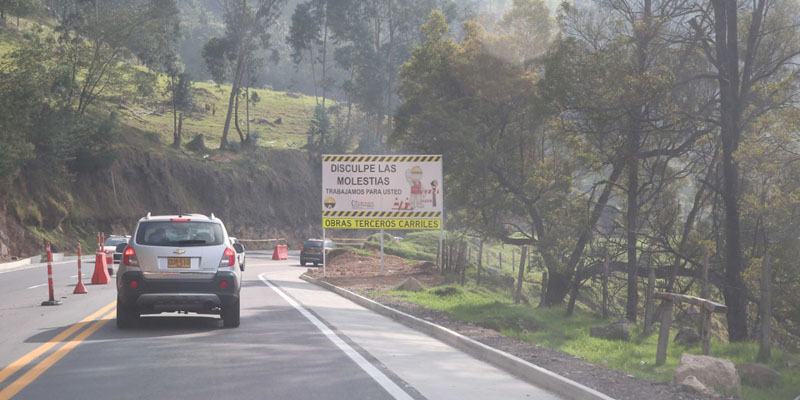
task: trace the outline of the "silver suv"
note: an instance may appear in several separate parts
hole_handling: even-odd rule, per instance
[[[132,239],[124,251],[117,276],[117,327],[124,328],[134,326],[141,314],[156,314],[164,312],[193,312],[203,314],[220,314],[225,327],[238,327],[240,322],[240,303],[241,271],[236,259],[236,252],[231,246],[227,232],[222,222],[212,214],[208,217],[200,214],[169,216],[153,216],[149,215],[139,220]]]

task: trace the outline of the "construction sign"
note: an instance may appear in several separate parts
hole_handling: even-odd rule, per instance
[[[443,208],[441,155],[322,155],[322,227],[328,229],[376,229],[399,230],[440,230]]]

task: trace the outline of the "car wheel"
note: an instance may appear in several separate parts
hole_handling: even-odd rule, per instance
[[[223,307],[221,312],[221,316],[223,320],[223,326],[230,328],[238,327],[240,324],[240,301],[237,299],[234,303]]]
[[[139,316],[138,311],[133,307],[125,305],[118,300],[117,299],[116,318],[116,322],[117,328],[122,329],[131,328],[135,326],[138,322]]]
[[[303,266],[307,265],[306,264],[306,261],[301,259],[300,261],[300,265]]]
[[[314,262],[313,265],[314,267],[318,267],[319,264],[316,262]]]

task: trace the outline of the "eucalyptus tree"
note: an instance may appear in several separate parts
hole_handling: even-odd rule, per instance
[[[721,166],[722,182],[720,194],[724,208],[724,282],[722,290],[727,308],[728,333],[730,341],[745,341],[748,337],[747,308],[747,289],[743,275],[747,266],[743,251],[740,204],[741,200],[741,179],[740,164],[736,155],[745,134],[759,117],[796,102],[797,82],[800,75],[797,59],[800,54],[800,5],[794,0],[758,0],[743,2],[732,0],[711,0],[710,3],[698,2],[692,25],[701,41],[701,48],[710,65],[709,71],[698,77],[714,81],[718,86],[718,106],[713,122],[718,126],[721,149]]]
[[[396,82],[399,68],[410,56],[412,49],[422,41],[419,28],[426,20],[432,10],[440,10],[451,19],[457,18],[455,3],[449,0],[341,0],[332,3],[327,10],[330,39],[338,44],[333,57],[341,68],[352,72],[352,78],[346,79],[343,84],[359,105],[361,110],[372,117],[374,129],[373,136],[362,138],[362,146],[376,150],[382,147],[388,132],[392,131],[396,94]]]
[[[658,198],[658,191],[668,186],[670,160],[685,155],[699,138],[710,133],[709,129],[697,123],[693,116],[702,112],[705,102],[695,97],[687,97],[681,79],[694,64],[691,60],[696,47],[685,39],[693,4],[686,0],[608,0],[581,9],[564,4],[559,15],[563,35],[577,47],[574,54],[578,58],[576,74],[571,77],[576,82],[567,86],[580,90],[564,101],[565,110],[573,110],[570,122],[592,137],[604,137],[603,141],[594,141],[610,151],[612,177],[622,167],[625,173],[625,185],[621,187],[625,194],[625,241],[627,264],[626,318],[634,322],[638,316],[639,292],[637,279],[641,272],[638,253],[646,216],[641,214],[642,209],[649,209],[647,201]],[[576,250],[571,265],[577,265],[581,249]],[[651,177],[642,185],[641,178],[646,172]]]
[[[258,62],[256,52],[259,48],[264,49],[270,47],[270,35],[268,31],[277,21],[280,14],[280,8],[285,0],[259,0],[255,2],[248,0],[225,0],[224,7],[225,35],[221,37],[212,37],[203,48],[203,56],[209,70],[218,84],[230,79],[231,88],[226,116],[219,148],[224,150],[228,145],[228,135],[234,110],[237,106],[237,100],[243,85],[247,85],[252,68]],[[243,144],[249,141],[244,139]]]
[[[391,138],[392,145],[405,149],[444,154],[451,208],[468,212],[470,217],[464,220],[471,230],[508,244],[534,247],[549,272],[547,305],[557,304],[565,297],[572,274],[564,268],[570,235],[581,222],[576,218],[581,203],[572,197],[573,176],[580,165],[582,144],[575,141],[576,137],[547,129],[551,110],[537,88],[538,76],[526,70],[521,63],[508,60],[493,53],[487,44],[494,40],[478,23],[470,21],[463,25],[464,38],[459,44],[447,36],[448,28],[442,13],[434,12],[422,29],[427,39],[413,51],[412,57],[401,69],[400,95],[403,101],[396,115],[397,124]]]

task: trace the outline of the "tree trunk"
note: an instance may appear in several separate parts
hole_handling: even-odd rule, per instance
[[[548,269],[549,273],[546,296],[545,297],[545,306],[553,306],[563,304],[563,300],[569,292],[570,285],[570,281],[572,277],[572,273],[565,273],[555,268],[551,269]]]
[[[620,162],[614,164],[610,175],[604,184],[604,187],[595,205],[589,218],[588,224],[583,228],[567,263],[567,270],[572,271],[575,269],[582,255],[586,245],[592,236],[592,232],[603,212],[617,181],[622,173],[624,164]],[[557,299],[557,303],[562,303],[563,298]],[[565,290],[564,295],[567,295]]]
[[[638,172],[639,163],[636,153],[638,153],[638,132],[635,128],[629,135],[628,176],[626,228],[626,238],[628,270],[627,283],[626,314],[626,319],[632,322],[636,322],[638,310],[638,289],[637,280],[638,276],[637,255],[637,239],[638,199]]]
[[[325,12],[325,20],[323,24],[323,33],[322,56],[322,102],[323,110],[325,107],[326,100],[327,78],[327,73],[326,75],[327,67],[326,63],[327,57],[327,51],[328,29],[328,19],[329,15],[328,8],[328,1],[324,2]]]
[[[244,144],[244,135],[240,127],[238,115],[240,99],[241,96],[237,94],[235,101],[234,120],[234,125],[238,135],[240,139],[240,145],[243,146]]]
[[[574,310],[575,303],[578,295],[581,283],[581,273],[583,269],[584,261],[581,261],[573,275],[574,278],[572,283],[568,305],[566,313],[567,316],[571,316]]]
[[[172,85],[171,98],[171,102],[173,117],[173,146],[177,148],[180,144],[180,141],[178,131],[177,113],[177,109],[175,100],[176,92],[176,80],[174,77],[170,77]]]
[[[740,218],[738,205],[739,195],[739,173],[738,162],[733,158],[738,148],[741,136],[740,115],[740,87],[738,41],[737,4],[736,0],[712,0],[714,11],[714,30],[717,61],[720,66],[718,77],[720,92],[720,136],[722,143],[722,158],[723,182],[721,195],[725,212],[725,256],[726,268],[722,290],[727,308],[727,315],[729,338],[730,342],[739,342],[748,340],[746,300],[747,289],[742,276],[744,264],[741,240]]]
[[[182,139],[182,129],[183,113],[180,113],[178,119],[178,123],[177,132],[174,138],[174,143],[175,147],[180,147],[180,146]]]
[[[234,104],[238,95],[239,90],[243,73],[244,63],[244,54],[238,56],[236,68],[229,98],[229,102],[220,145],[219,149],[226,149],[228,146],[228,134],[231,120],[234,108]]]
[[[770,359],[771,319],[772,321],[771,304],[771,273],[769,261],[769,254],[765,254],[762,264],[761,285],[760,314],[759,352],[757,358],[758,361],[764,363]]]
[[[250,78],[250,72],[248,67],[246,90],[245,94],[246,104],[246,135],[244,144],[251,145],[250,126],[250,119],[249,106],[250,102],[249,87],[251,83]]]

